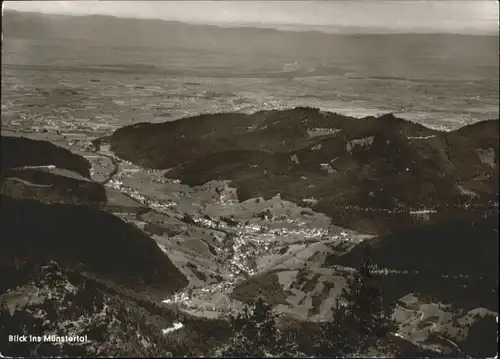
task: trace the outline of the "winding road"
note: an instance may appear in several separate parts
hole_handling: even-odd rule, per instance
[[[30,187],[41,188],[50,188],[54,186],[50,185],[46,185],[34,183],[17,177],[5,177],[5,179],[10,179],[23,184]],[[36,169],[53,169],[57,167],[53,165],[38,165],[36,166],[30,166],[16,167],[10,168],[13,170]]]
[[[113,166],[113,170],[107,174],[105,178],[99,181],[94,181],[99,184],[104,185],[111,181],[116,174],[117,174],[119,170],[119,166],[117,161],[115,157],[111,155],[105,154],[99,151],[101,149],[96,149],[91,152],[103,157],[107,157],[111,162]],[[6,177],[6,179],[10,179],[21,183],[25,185],[30,187],[41,188],[50,188],[54,186],[50,185],[46,185],[33,183],[22,179],[17,177]],[[41,165],[39,166],[28,166],[13,168],[11,168],[15,170],[24,169],[53,169],[57,167],[53,165]]]
[[[444,340],[454,347],[461,355],[468,359],[473,359],[470,356],[461,350],[457,343],[433,331],[437,326],[437,322],[428,322],[431,324],[428,328],[429,333],[431,333]],[[425,316],[425,312],[418,310],[413,310],[403,307],[396,303],[396,307],[400,309],[414,314],[418,314],[417,317],[412,317],[408,320],[399,325],[401,326],[406,325],[416,321],[422,321]],[[393,334],[397,336],[403,337],[400,333]]]
[[[41,188],[50,188],[54,187],[51,185],[45,185],[33,183],[16,177],[7,177],[4,179],[8,179],[13,180],[17,182],[19,182],[25,185],[30,187]]]
[[[106,184],[113,179],[113,177],[117,174],[119,170],[119,166],[117,161],[115,157],[111,155],[104,154],[98,151],[96,151],[97,154],[106,158],[110,159],[113,166],[113,170],[109,173],[107,174],[106,178],[100,181],[95,181],[98,183],[104,185]]]

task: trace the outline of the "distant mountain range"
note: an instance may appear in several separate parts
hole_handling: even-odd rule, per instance
[[[439,49],[446,43],[447,48],[467,48],[471,45],[484,46],[485,42],[489,47],[498,48],[496,36],[459,35],[455,34],[389,33],[385,30],[361,27],[319,26],[273,25],[274,29],[264,24],[224,25],[196,25],[179,22],[156,19],[140,19],[122,18],[104,15],[95,15],[79,16],[11,11],[4,11],[2,25],[4,38],[24,37],[33,38],[53,38],[107,40],[131,43],[146,43],[150,45],[159,45],[167,43],[172,47],[176,44],[193,47],[210,44],[225,47],[238,45],[247,49],[278,46],[278,50],[284,47],[298,47],[302,50],[338,47],[346,36],[351,40],[355,38],[362,39],[369,38],[373,45],[380,45],[380,40],[387,48],[386,42],[393,43],[395,52],[399,41],[416,45],[424,43]]]
[[[132,61],[136,66],[138,62],[159,67],[180,56],[186,56],[184,61],[198,59],[200,65],[207,63],[235,64],[239,69],[271,64],[273,68],[279,68],[286,63],[314,64],[316,68],[342,63],[352,63],[353,59],[360,59],[369,66],[377,69],[391,67],[391,74],[399,69],[419,69],[430,58],[434,66],[443,66],[450,69],[467,67],[480,71],[491,68],[498,69],[498,37],[448,34],[379,34],[327,33],[316,31],[284,31],[276,29],[250,27],[228,28],[211,25],[192,25],[178,22],[149,19],[130,19],[99,15],[85,16],[58,15],[10,11],[4,13],[2,24],[4,40],[3,64],[17,64],[19,56],[11,59],[13,53],[34,49],[21,57],[37,65],[42,65],[45,49],[64,60],[68,47],[87,48],[86,67],[90,58],[100,59],[93,64],[119,64]],[[17,46],[12,43],[18,39],[38,39],[36,47]],[[325,76],[320,71],[307,76]],[[130,57],[131,51],[139,55]],[[146,55],[151,49],[156,53]],[[266,71],[266,77],[274,76]],[[187,66],[184,71],[192,71]]]
[[[147,18],[129,18],[106,15],[83,15],[53,14],[30,12],[21,12],[13,10],[8,10],[4,12],[4,17],[13,17],[31,19],[35,18],[53,21],[59,21],[70,18],[74,21],[102,21],[121,22],[130,24],[131,21],[140,21],[144,23],[155,24],[161,23],[165,26],[185,26],[202,28],[219,29],[244,30],[261,33],[290,32],[301,32],[321,34],[382,34],[432,34],[437,35],[436,31],[419,29],[399,31],[386,27],[360,26],[324,25],[289,24],[285,23],[268,24],[259,22],[231,23],[219,24],[215,23],[211,24],[185,23],[178,21]],[[495,36],[499,33],[488,33],[475,31],[464,26],[467,30],[467,35],[442,31],[440,34],[467,36]]]

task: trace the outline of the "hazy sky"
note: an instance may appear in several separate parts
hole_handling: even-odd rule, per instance
[[[23,11],[82,15],[89,14],[103,14],[127,17],[156,18],[194,23],[217,24],[230,24],[261,23],[267,25],[285,24],[323,26],[363,26],[405,31],[428,31],[470,33],[498,33],[499,6],[497,0],[458,0],[454,1],[438,0],[392,0],[304,1],[255,1],[93,1],[3,1],[4,9],[13,9]]]

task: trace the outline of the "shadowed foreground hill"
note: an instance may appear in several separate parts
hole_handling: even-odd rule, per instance
[[[486,217],[476,221],[450,220],[377,238],[369,242],[372,261],[375,267],[398,271],[400,273],[387,273],[379,277],[382,292],[386,301],[391,303],[410,293],[420,298],[426,298],[432,302],[448,304],[456,311],[464,313],[471,311],[486,311],[498,312],[498,266],[499,260],[498,211],[494,211]],[[483,318],[476,318],[473,325],[467,328],[466,337],[452,339],[473,357],[491,357],[496,353],[497,347],[494,316],[488,315]],[[340,256],[332,255],[326,260],[327,264],[354,267],[359,267],[366,249],[363,245],[359,245],[350,252]]]
[[[144,167],[166,169],[166,177],[178,178],[188,185],[199,185],[214,179],[230,179],[237,189],[240,200],[261,196],[268,198],[280,193],[282,198],[298,203],[306,200],[314,209],[330,216],[335,224],[371,233],[384,233],[420,225],[422,221],[437,221],[454,217],[476,217],[498,196],[498,121],[486,121],[451,132],[436,131],[414,123],[388,115],[358,119],[308,108],[296,108],[283,111],[262,111],[249,115],[232,113],[194,116],[177,121],[158,124],[138,124],[122,128],[102,140],[109,141],[117,155]],[[429,209],[437,211],[434,215],[422,212]],[[479,209],[479,211],[464,210],[463,207]]]
[[[5,275],[0,278],[0,346],[2,355],[15,357],[42,356],[57,356],[90,357],[101,356],[146,357],[150,356],[163,357],[201,356],[212,355],[234,335],[228,321],[198,318],[176,312],[140,296],[127,294],[95,278],[89,277],[82,273],[64,269],[55,262],[49,261],[40,266],[26,263],[6,268],[0,262],[0,268]],[[300,322],[290,319],[280,327],[308,356],[315,352],[313,337],[318,337],[322,329],[320,323]],[[42,336],[48,333],[87,336],[88,342],[82,343],[14,343],[8,341],[8,335],[14,333]],[[395,337],[389,337],[397,356],[427,356],[436,354],[423,351],[410,343]],[[179,331],[166,335],[162,335],[162,329],[171,326],[178,319],[186,325]]]
[[[47,141],[34,140],[21,137],[17,137],[1,136],[0,141],[1,165],[2,173],[9,168],[14,168],[26,166],[34,166],[53,165],[59,168],[66,169],[77,173],[86,178],[90,178],[90,170],[91,166],[89,162],[81,156],[74,154],[68,150],[57,146]]]
[[[207,353],[215,346],[227,341],[230,333],[228,324],[223,321],[202,319],[183,315],[152,300],[145,293],[141,294],[124,290],[80,271],[68,270],[52,260],[45,263],[19,263],[15,266],[8,266],[0,262],[0,318],[0,351],[4,356],[21,357],[44,357],[63,356],[80,357],[113,356],[130,357],[199,356]],[[14,334],[40,336],[54,334],[64,336],[87,336],[88,341],[83,343],[74,342],[60,343],[17,343],[8,341],[8,336]],[[184,330],[165,336],[161,330],[170,327],[177,319],[185,324]]]
[[[74,173],[69,171],[63,174],[52,173],[47,171],[34,169],[3,170],[3,175],[0,180],[0,193],[14,198],[23,199],[35,199],[44,203],[60,203],[84,205],[96,208],[102,208],[107,202],[107,196],[105,188],[100,184],[89,180]]]
[[[433,298],[444,303],[451,303],[455,308],[469,309],[484,307],[498,312],[498,265],[499,259],[498,210],[487,217],[476,221],[452,220],[380,237],[369,242],[373,263],[376,267],[409,272],[405,274],[390,274],[385,277],[384,294],[387,301],[395,301],[410,292]],[[354,267],[359,266],[365,252],[364,245],[360,245],[342,256],[331,255],[326,263]]]
[[[45,203],[60,203],[85,205],[101,209],[107,201],[106,191],[102,185],[90,180],[90,163],[83,157],[46,141],[34,140],[26,138],[2,136],[0,141],[1,149],[1,160],[0,193],[15,198],[35,199]]]
[[[63,269],[55,261],[38,264],[23,264],[15,268],[2,266],[2,277],[0,281],[0,315],[2,319],[0,327],[0,347],[3,355],[16,356],[106,356],[112,353],[128,356],[164,355],[167,347],[161,331],[161,324],[168,326],[174,319],[172,313],[163,313],[163,323],[150,307],[125,296],[100,283],[79,273]],[[41,336],[52,334],[74,336],[87,336],[88,342],[80,343],[17,343],[8,341],[8,336],[14,333]]]
[[[151,286],[166,293],[171,293],[187,285],[187,280],[172,263],[151,238],[148,237],[135,227],[108,213],[85,207],[63,204],[45,204],[32,200],[19,200],[2,195],[0,211],[0,227],[2,231],[0,246],[1,260],[7,262],[26,259],[33,263],[55,260],[62,265],[95,273],[103,278],[109,278],[120,284],[140,288]]]
[[[186,285],[188,281],[152,239],[134,226],[109,213],[98,210],[106,201],[106,194],[102,185],[85,178],[86,159],[46,142],[15,139],[2,149],[2,168],[0,208],[0,351],[2,355],[15,357],[38,356],[120,356],[135,357],[197,355],[205,354],[228,339],[227,322],[193,318],[161,305],[160,301]],[[11,334],[40,336],[49,335],[87,336],[88,341],[83,343],[15,343],[8,340]],[[182,321],[185,326],[182,332],[165,336],[161,330],[172,326],[175,321]],[[56,164],[56,169],[17,169],[12,167]],[[36,151],[41,148],[49,149],[45,152],[46,157],[37,159]],[[14,151],[21,144],[22,155],[18,156]]]
[[[106,212],[96,210],[106,202],[106,193],[101,185],[87,179],[90,165],[86,159],[48,142],[12,137],[2,137],[2,172],[0,218],[1,237],[0,242],[0,263],[13,263],[26,260],[32,263],[44,263],[48,260],[54,260],[64,267],[86,271],[131,288],[144,288],[151,286],[164,293],[171,293],[187,285],[187,280],[179,271],[153,240],[137,228]],[[53,173],[37,169],[21,169],[25,166],[50,165],[57,166]]]

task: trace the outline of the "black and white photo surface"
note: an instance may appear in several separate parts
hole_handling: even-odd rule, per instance
[[[0,354],[4,357],[93,357],[97,356],[158,357],[495,357],[498,319],[499,9],[496,0],[372,0],[341,1],[7,1],[2,3],[2,45],[0,219]]]

